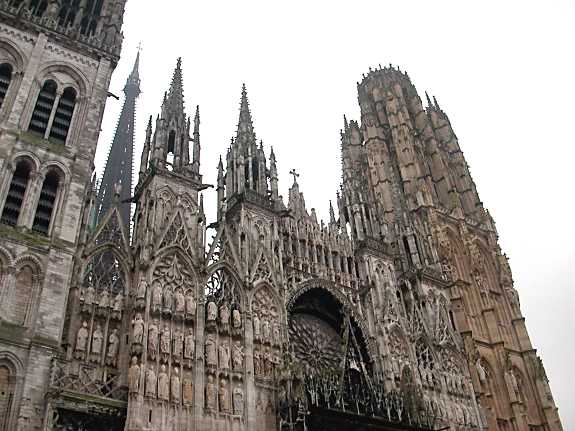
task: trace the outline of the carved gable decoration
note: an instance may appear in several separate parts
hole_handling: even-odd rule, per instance
[[[166,229],[159,247],[159,249],[175,245],[179,246],[188,253],[192,255],[195,255],[192,244],[193,244],[189,237],[187,228],[182,215],[179,210],[178,212],[176,212]]]
[[[262,249],[259,258],[255,267],[252,271],[252,276],[251,278],[252,282],[256,282],[260,280],[263,280],[271,282],[273,281],[271,268],[267,261],[265,254]]]
[[[101,223],[98,227],[92,239],[88,243],[93,246],[102,245],[106,243],[111,243],[116,245],[123,250],[128,250],[128,234],[125,230],[125,228],[117,208],[113,207],[106,215]]]
[[[127,294],[124,278],[124,273],[118,257],[111,250],[107,249],[102,252],[97,254],[91,258],[85,267],[84,274],[82,281],[82,288],[87,292],[101,292],[106,291],[110,294]],[[97,299],[94,296],[93,300]]]
[[[196,288],[195,290],[196,279],[194,274],[188,263],[177,253],[172,253],[163,257],[154,269],[153,276],[152,285],[157,285],[161,286],[163,292],[173,293],[178,289],[182,289],[184,295],[192,294],[197,297]]]

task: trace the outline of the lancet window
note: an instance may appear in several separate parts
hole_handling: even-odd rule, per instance
[[[4,103],[12,78],[13,70],[11,64],[5,63],[0,65],[0,108]]]
[[[21,160],[16,163],[16,168],[13,174],[6,199],[4,205],[0,222],[6,224],[15,226],[18,222],[18,221],[29,182],[32,171],[32,164],[27,160]]]
[[[37,232],[48,236],[50,229],[54,213],[54,209],[58,195],[61,181],[61,177],[59,173],[54,170],[50,170],[46,176],[43,183],[38,202],[32,228],[32,229]]]

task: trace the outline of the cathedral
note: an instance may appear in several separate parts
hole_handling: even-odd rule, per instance
[[[508,262],[500,247],[494,221],[482,203],[448,116],[433,98],[423,101],[407,74],[392,66],[370,70],[357,85],[361,119],[344,121],[341,132],[342,180],[326,223],[308,209],[294,169],[287,201],[281,197],[276,156],[256,138],[246,87],[241,88],[238,131],[220,157],[216,185],[205,184],[201,162],[200,109],[184,106],[182,60],[178,60],[157,115],[149,118],[138,173],[133,177],[136,101],[140,93],[139,53],[124,88],[124,103],[102,178],[94,176],[94,159],[111,77],[120,57],[125,0],[0,0],[0,431],[97,431],[300,431],[346,430],[561,431],[562,427],[541,359],[530,342]],[[203,206],[216,205],[217,217],[208,221]]]

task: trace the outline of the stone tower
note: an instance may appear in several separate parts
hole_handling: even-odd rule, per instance
[[[114,197],[114,191],[116,187],[120,187],[119,194],[120,204],[120,214],[123,222],[126,226],[130,225],[131,210],[129,201],[132,194],[133,160],[133,153],[135,126],[136,101],[140,93],[140,82],[139,71],[140,53],[138,52],[134,65],[124,88],[125,100],[118,122],[115,135],[109,152],[107,161],[98,193],[96,208],[98,219],[101,220],[111,207]]]
[[[85,192],[90,185],[97,140],[111,76],[119,57],[122,40],[121,30],[125,0],[84,1],[80,2],[1,0],[0,5],[0,227],[2,239],[0,246],[1,319],[0,330],[0,428],[6,430],[51,429],[54,413],[48,392],[53,360],[61,350],[62,325],[82,223],[81,215],[85,206]]]

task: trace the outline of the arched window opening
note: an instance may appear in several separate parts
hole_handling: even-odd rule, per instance
[[[15,283],[15,300],[13,304],[12,312],[14,313],[14,321],[21,325],[25,323],[29,305],[33,293],[34,273],[30,266],[24,266],[17,272]]]
[[[50,132],[50,138],[59,143],[65,143],[68,135],[76,102],[76,92],[73,88],[69,87],[64,90],[64,91],[60,99],[54,115],[54,117]]]
[[[54,210],[54,206],[56,201],[60,180],[60,176],[54,171],[50,171],[46,176],[41,191],[37,207],[32,229],[37,232],[48,235],[49,230]]]
[[[17,163],[10,185],[4,206],[0,222],[6,224],[13,226],[17,224],[30,177],[32,166],[26,161],[21,161]]]
[[[57,87],[56,83],[51,80],[47,80],[44,84],[38,96],[36,103],[29,126],[29,130],[43,137],[45,136],[55,101],[56,97]]]
[[[0,65],[0,107],[2,107],[8,91],[11,82],[13,70],[11,65],[7,63],[3,63],[5,64]]]
[[[14,379],[8,367],[2,365],[0,368],[0,429],[3,430],[7,429],[14,396]]]

